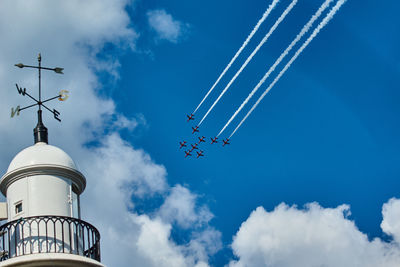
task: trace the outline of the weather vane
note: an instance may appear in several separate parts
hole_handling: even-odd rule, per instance
[[[23,96],[27,96],[32,99],[35,103],[31,105],[22,108],[19,106],[11,109],[11,119],[16,115],[18,116],[22,110],[28,109],[32,107],[38,106],[38,123],[34,131],[35,143],[40,142],[48,143],[48,137],[47,128],[43,125],[42,118],[42,107],[46,109],[53,114],[55,119],[61,122],[59,118],[60,112],[55,109],[52,110],[43,104],[52,100],[57,99],[60,101],[64,101],[68,99],[68,90],[61,90],[57,96],[52,97],[42,101],[41,82],[41,70],[51,70],[59,74],[63,74],[63,68],[55,67],[56,68],[41,67],[41,55],[39,52],[38,59],[38,66],[25,65],[21,63],[15,64],[16,67],[23,68],[25,67],[38,69],[38,79],[39,83],[38,90],[38,99],[37,99],[28,93],[25,88],[19,87],[17,83],[16,85],[18,93]]]

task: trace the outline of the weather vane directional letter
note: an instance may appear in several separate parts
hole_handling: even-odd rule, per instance
[[[38,66],[33,66],[25,65],[21,63],[15,64],[16,67],[23,68],[25,67],[38,69],[38,79],[39,83],[38,90],[38,99],[29,94],[25,88],[20,87],[16,83],[17,92],[23,96],[27,96],[32,99],[35,103],[31,105],[24,107],[17,106],[16,108],[11,108],[11,119],[16,115],[18,116],[22,110],[28,109],[35,106],[38,106],[38,123],[34,131],[35,143],[40,142],[47,142],[47,128],[43,125],[42,120],[42,107],[46,109],[53,114],[55,119],[61,122],[60,117],[59,119],[60,112],[54,109],[48,108],[44,103],[48,102],[57,98],[59,101],[63,101],[67,100],[69,91],[65,90],[61,90],[57,96],[52,97],[42,101],[41,88],[41,70],[51,70],[59,74],[63,74],[63,68],[55,67],[56,68],[41,67],[41,55],[39,52],[38,59]]]

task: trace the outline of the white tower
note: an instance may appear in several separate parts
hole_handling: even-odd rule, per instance
[[[0,266],[90,266],[105,267],[100,262],[100,234],[94,226],[82,220],[80,215],[80,194],[85,190],[86,180],[83,174],[79,171],[71,158],[62,150],[54,146],[48,145],[47,138],[47,128],[42,124],[41,111],[39,107],[38,116],[38,124],[34,130],[35,144],[19,152],[10,163],[7,171],[0,180],[0,191],[7,199],[7,204],[0,206],[0,214],[7,214],[3,218],[7,218],[8,222],[0,226]]]

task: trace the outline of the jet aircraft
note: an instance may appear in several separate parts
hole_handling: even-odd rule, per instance
[[[189,114],[191,115],[186,115],[188,119],[187,121],[189,122],[190,120],[194,120],[194,114]]]
[[[193,134],[196,132],[199,132],[198,128],[200,127],[196,126],[191,128],[193,129],[192,135]]]
[[[202,157],[200,156],[204,156],[203,152],[201,149],[200,152],[196,152],[197,154],[197,158]]]
[[[199,141],[199,145],[201,142],[205,142],[205,138],[203,135],[202,137],[198,137]]]
[[[231,144],[229,142],[229,138],[225,139],[227,140],[223,140],[223,146]]]
[[[186,153],[185,158],[189,156],[191,156],[193,155],[189,152],[191,151],[185,151],[185,155]]]
[[[218,143],[217,139],[219,138],[215,137],[213,138],[211,138],[211,144],[216,143]]]
[[[187,141],[182,141],[184,142],[179,142],[180,144],[180,149],[183,147],[187,147],[186,142]]]
[[[195,145],[191,144],[192,149],[189,151],[192,151],[199,148],[197,146],[199,145],[197,143],[193,144]]]

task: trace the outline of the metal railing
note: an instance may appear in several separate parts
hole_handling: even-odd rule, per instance
[[[92,225],[86,222],[76,218],[60,216],[32,216],[12,221],[0,226],[0,262],[12,258],[20,256],[41,253],[65,253],[79,255],[93,259],[100,262],[100,235],[97,229]]]

